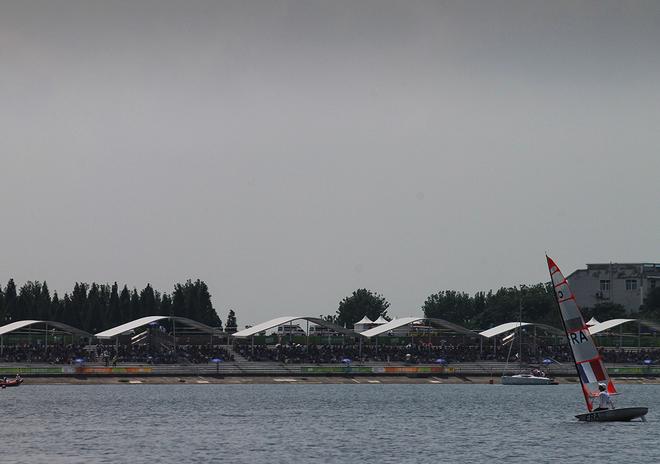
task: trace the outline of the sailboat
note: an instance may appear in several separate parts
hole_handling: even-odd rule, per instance
[[[519,374],[507,375],[503,373],[501,380],[502,385],[555,385],[558,383],[548,377],[538,369],[534,369],[530,372],[526,373],[522,372],[522,302],[519,302],[518,338],[519,343],[518,364]],[[511,350],[515,337],[515,333],[512,333],[504,338],[503,341],[510,344],[505,367],[505,372],[508,367]]]
[[[598,394],[599,383],[606,385],[607,392],[611,395],[618,394],[614,385],[608,374],[601,357],[594,343],[588,328],[583,319],[571,290],[566,279],[552,259],[546,255],[548,267],[554,289],[555,297],[564,329],[571,351],[581,385],[588,412],[575,416],[580,421],[598,422],[621,421],[628,421],[639,418],[643,420],[648,411],[647,407],[635,407],[612,409],[596,410],[593,403]]]

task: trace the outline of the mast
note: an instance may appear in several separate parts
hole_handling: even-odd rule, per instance
[[[521,374],[522,370],[522,296],[521,294],[519,301],[519,329],[518,327],[519,333],[519,371]]]

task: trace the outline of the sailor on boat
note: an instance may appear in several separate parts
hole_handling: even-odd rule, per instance
[[[603,383],[599,383],[599,390],[600,390],[598,394],[593,395],[598,398],[599,402],[599,406],[593,410],[595,411],[606,410],[615,408],[610,395],[607,390],[607,386]]]

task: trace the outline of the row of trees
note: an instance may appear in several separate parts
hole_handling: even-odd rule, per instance
[[[55,320],[94,333],[147,315],[169,315],[185,317],[216,327],[222,327],[222,322],[212,304],[208,286],[200,280],[176,284],[171,293],[162,293],[153,289],[150,284],[140,291],[135,288],[131,290],[125,285],[120,290],[118,284],[76,283],[72,291],[60,298],[57,292],[50,293],[47,282],[29,281],[18,289],[11,278],[5,288],[0,288],[0,320],[1,324],[24,319]],[[540,283],[535,285],[506,288],[472,295],[451,290],[441,291],[428,297],[421,308],[424,316],[443,319],[473,329],[482,329],[505,322],[518,320],[520,312],[524,321],[549,324],[561,328],[552,288],[549,284]],[[323,318],[348,329],[365,316],[373,320],[382,317],[389,321],[387,313],[390,304],[383,296],[368,289],[359,289],[339,302],[337,313]],[[600,320],[626,316],[626,310],[618,304],[602,303],[592,308],[582,308],[585,318],[595,317]],[[639,316],[651,320],[660,320],[660,286],[648,294]],[[230,309],[226,322],[226,330],[233,333],[237,330],[236,313]]]
[[[451,290],[441,291],[428,297],[421,308],[425,317],[443,319],[471,329],[482,329],[494,326],[504,322],[517,321],[520,317],[527,322],[541,323],[561,327],[552,287],[550,284],[539,283],[535,285],[506,288],[502,288],[496,291],[478,292],[473,295]],[[381,315],[388,320],[387,311],[389,303],[383,296],[366,289],[360,289],[340,302],[336,315],[325,316],[325,319],[349,328],[366,315],[373,321]],[[601,321],[615,318],[630,317],[623,306],[609,302],[603,302],[591,308],[581,308],[583,315],[588,321],[592,316]],[[644,306],[640,308],[638,316],[650,320],[660,321],[660,286],[647,295]]]
[[[72,291],[61,297],[55,292],[51,293],[46,282],[29,281],[18,289],[11,278],[5,288],[0,288],[0,322],[4,324],[14,321],[28,319],[51,320],[65,323],[93,333],[145,316],[154,315],[168,315],[186,317],[214,327],[222,327],[222,322],[212,304],[208,286],[200,280],[177,283],[171,293],[163,293],[154,290],[150,284],[140,291],[135,288],[131,290],[125,285],[120,289],[118,284],[76,283]],[[231,332],[237,329],[236,314],[230,309],[227,319],[226,329]]]

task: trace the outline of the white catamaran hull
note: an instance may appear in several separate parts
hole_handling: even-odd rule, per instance
[[[535,376],[530,374],[519,374],[508,376],[506,375],[502,377],[501,381],[503,385],[557,385],[551,378]]]
[[[631,407],[625,408],[604,410],[581,414],[575,416],[579,421],[594,422],[630,421],[639,418],[645,421],[644,417],[648,412],[648,408],[644,407]]]

